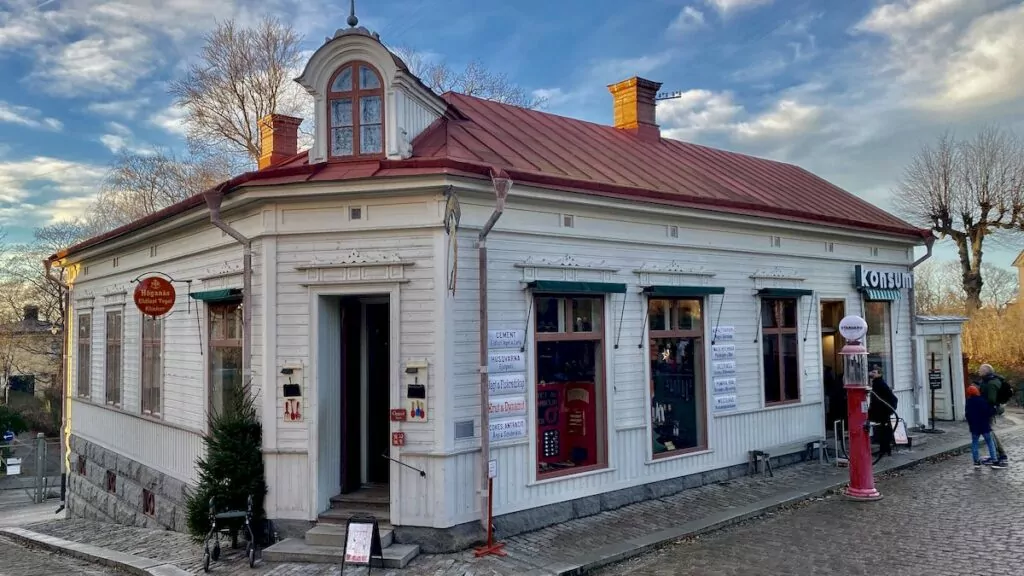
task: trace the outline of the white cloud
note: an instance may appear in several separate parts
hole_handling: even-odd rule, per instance
[[[174,135],[183,136],[187,133],[185,122],[187,113],[184,108],[173,105],[152,115],[149,119],[150,123]]]
[[[111,116],[130,119],[135,117],[141,109],[149,102],[149,98],[136,98],[138,99],[98,101],[88,104],[86,108],[88,111],[101,116]]]
[[[0,100],[0,122],[15,124],[31,128],[52,131],[61,131],[63,128],[63,124],[60,120],[50,117],[45,117],[40,110],[30,107],[11,104]]]
[[[0,161],[0,205],[6,204],[10,208],[23,207],[22,218],[33,222],[38,220],[35,211],[38,206],[46,203],[45,198],[93,198],[106,171],[103,167],[51,157],[40,156],[32,159]]]
[[[764,5],[771,4],[774,0],[706,0],[707,4],[717,10],[720,14],[725,15],[746,9]]]
[[[900,0],[895,2],[884,3],[877,6],[854,28],[858,30],[890,35],[900,35],[934,26],[964,13],[984,13],[998,5],[1006,3],[998,0]]]
[[[703,12],[691,6],[685,6],[671,23],[668,28],[668,33],[678,35],[705,27],[706,23]]]
[[[672,59],[673,54],[670,50],[659,53],[630,58],[616,58],[600,60],[592,64],[589,71],[590,76],[607,85],[627,79],[634,76],[647,74],[667,64]]]

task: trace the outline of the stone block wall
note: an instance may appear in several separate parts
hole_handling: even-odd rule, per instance
[[[67,503],[69,513],[73,516],[117,524],[187,532],[185,503],[187,484],[82,438],[72,435],[70,442],[71,456]],[[148,490],[154,495],[155,510],[153,515],[144,514],[143,490]],[[108,492],[106,478],[108,469],[116,474],[115,492]],[[79,473],[79,456],[85,456],[85,475]]]

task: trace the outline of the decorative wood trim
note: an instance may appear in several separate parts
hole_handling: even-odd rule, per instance
[[[205,270],[206,275],[198,278],[199,281],[204,282],[217,279],[229,278],[230,277],[243,275],[244,271],[242,265],[229,266],[226,262],[224,265],[218,268],[209,268]]]
[[[672,285],[682,285],[686,283],[694,283],[693,279],[686,282],[686,277],[694,277],[699,285],[707,285],[710,279],[716,276],[717,272],[712,271],[702,265],[693,265],[683,264],[674,260],[667,264],[660,264],[645,262],[638,268],[632,271],[638,275],[640,285],[646,285],[660,283],[666,283]],[[655,279],[665,279],[656,283]]]
[[[579,259],[572,255],[568,254],[560,258],[540,257],[536,257],[530,256],[525,260],[514,265],[515,267],[520,268],[565,269],[563,268],[581,269],[605,272],[617,272],[618,269],[607,264],[605,260],[595,260]]]
[[[560,257],[537,257],[531,256],[513,265],[523,271],[523,283],[541,279],[541,271],[547,271],[544,279],[570,281],[574,281],[586,279],[604,282],[611,281],[618,268],[613,267],[604,260],[580,259],[570,254]]]
[[[318,280],[302,282],[298,285],[305,287],[322,286],[354,285],[367,284],[365,285],[382,284],[405,284],[412,281],[404,278],[398,279],[378,279],[368,278],[370,279],[340,280]]]
[[[781,280],[804,281],[805,277],[801,276],[798,270],[779,267],[774,268],[758,269],[749,278],[756,280]]]
[[[296,266],[294,270],[306,272],[306,282],[303,286],[331,284],[359,284],[395,282],[405,282],[405,267],[413,266],[415,262],[402,260],[397,253],[386,253],[382,252],[364,253],[354,249],[341,258],[324,261],[314,257],[310,262]]]
[[[798,288],[805,279],[801,274],[799,270],[791,268],[775,267],[758,269],[750,276],[754,283],[754,291],[766,288]]]

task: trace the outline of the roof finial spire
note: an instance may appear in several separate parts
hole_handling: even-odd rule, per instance
[[[350,14],[347,20],[348,26],[355,28],[358,24],[358,19],[355,13],[355,0],[351,0],[350,5]]]

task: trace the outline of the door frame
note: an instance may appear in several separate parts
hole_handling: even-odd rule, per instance
[[[841,303],[843,308],[843,316],[851,315],[849,294],[837,292],[832,293],[826,292],[822,292],[816,297],[817,307],[817,315],[816,329],[818,353],[819,362],[818,363],[819,369],[817,378],[819,388],[821,391],[821,410],[819,410],[823,434],[826,435],[829,431],[829,423],[825,412],[826,400],[826,392],[824,388],[824,351],[821,338],[823,328],[822,317],[822,305],[829,304]],[[838,325],[836,328],[838,334]]]
[[[308,520],[316,520],[320,511],[319,500],[328,499],[336,494],[319,495],[320,464],[319,460],[320,424],[318,420],[320,384],[318,374],[319,351],[318,340],[320,317],[320,297],[378,297],[389,304],[389,355],[390,369],[389,374],[390,386],[389,399],[392,408],[400,405],[400,331],[400,281],[385,281],[377,283],[349,284],[345,283],[308,285],[309,326],[308,347],[309,356],[308,369],[309,375],[308,384],[310,407],[306,412],[313,415],[307,425],[309,437],[308,462],[309,479],[313,479],[307,502],[309,511]],[[396,498],[400,491],[400,471],[396,462],[391,462],[389,473],[390,497],[390,519],[393,525],[401,524],[401,511]],[[399,423],[389,422],[389,434],[398,431]],[[334,433],[341,434],[340,421],[330,429]]]

